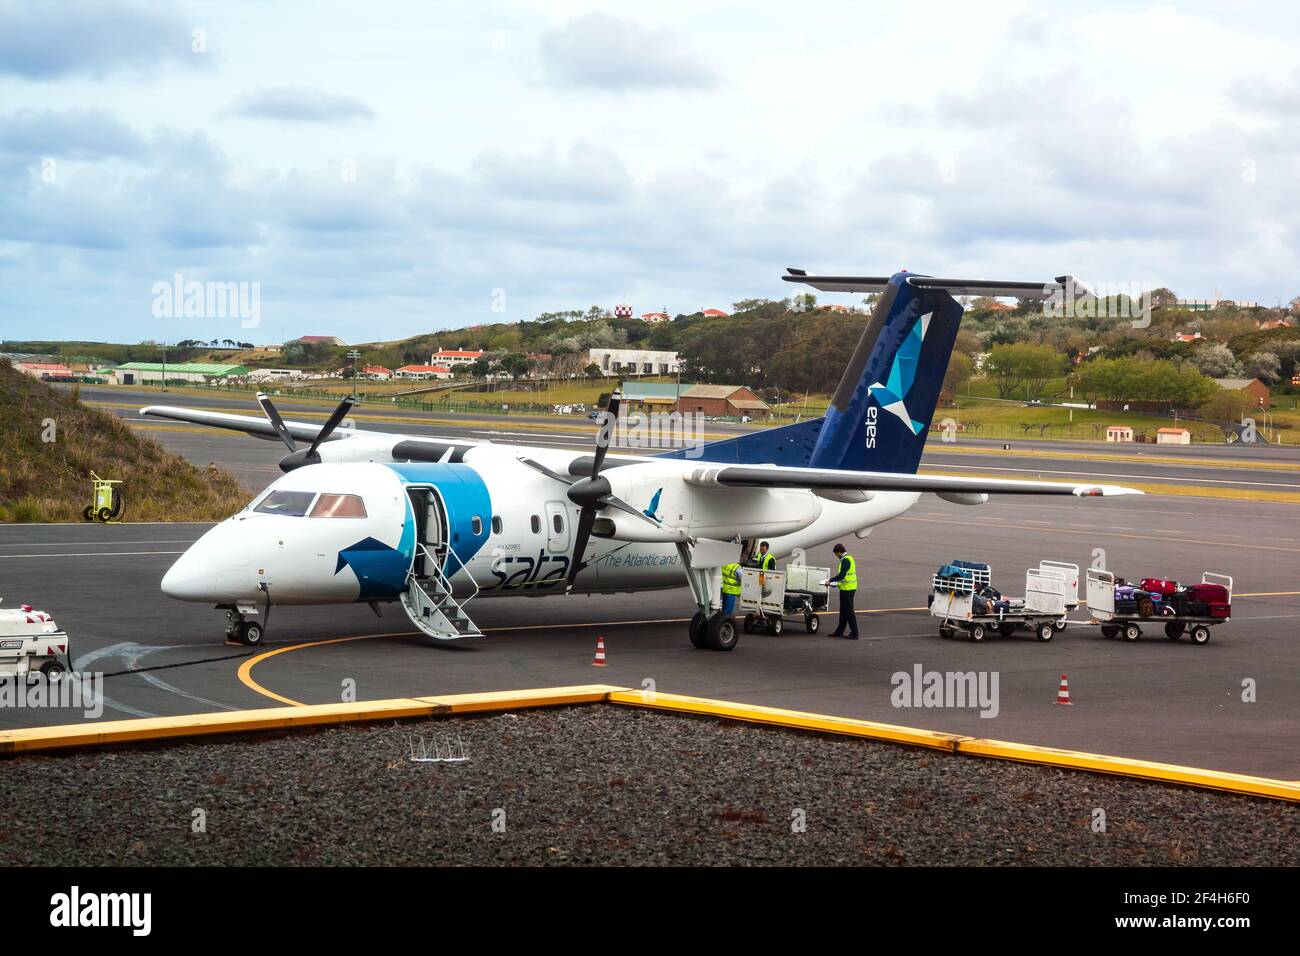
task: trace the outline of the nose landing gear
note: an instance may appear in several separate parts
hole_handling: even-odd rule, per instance
[[[259,614],[257,607],[250,602],[226,607],[227,613],[226,640],[230,642],[250,646],[258,646],[262,644],[265,628],[269,622],[269,615],[271,603],[269,588],[263,581],[257,588],[265,594],[265,603],[261,612],[262,622],[249,620],[248,616]]]

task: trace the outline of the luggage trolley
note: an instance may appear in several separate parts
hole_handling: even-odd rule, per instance
[[[816,634],[820,626],[819,612],[827,609],[829,602],[829,585],[820,584],[832,575],[830,569],[793,565],[782,571],[764,571],[754,568],[741,568],[741,592],[738,609],[745,612],[743,627],[744,633],[753,633],[760,629],[768,630],[774,635],[782,634],[785,620],[802,620],[808,633]]]
[[[1142,635],[1142,625],[1163,625],[1166,637],[1177,641],[1185,632],[1194,644],[1208,643],[1211,627],[1229,621],[1233,580],[1231,576],[1206,571],[1202,573],[1201,583],[1184,589],[1178,600],[1139,601],[1136,606],[1151,613],[1116,611],[1115,575],[1108,571],[1089,569],[1087,573],[1087,607],[1093,624],[1100,624],[1103,636],[1110,638],[1122,637],[1126,641],[1137,641]],[[1179,613],[1179,605],[1183,608],[1197,613]],[[1173,598],[1179,592],[1172,592],[1161,596]]]
[[[991,567],[986,564],[955,562],[948,566],[961,573],[955,574],[935,573],[928,607],[932,616],[940,619],[939,632],[941,637],[951,640],[959,629],[964,630],[972,641],[981,642],[991,629],[1007,637],[1022,627],[1030,627],[1040,642],[1050,641],[1056,632],[1065,628],[1067,610],[1078,605],[1078,566],[1063,562],[1042,561],[1038,568],[1027,569],[1023,602],[1010,602],[1008,608],[985,611],[980,592],[991,585]]]

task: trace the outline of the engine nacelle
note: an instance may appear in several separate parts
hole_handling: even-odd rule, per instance
[[[987,503],[989,499],[988,494],[982,493],[940,491],[934,493],[941,499],[954,503],[964,505],[981,505]]]

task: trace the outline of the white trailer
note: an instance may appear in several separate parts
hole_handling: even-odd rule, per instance
[[[785,571],[765,571],[755,568],[741,568],[741,593],[738,604],[741,611],[745,612],[743,627],[746,634],[761,629],[768,630],[775,635],[782,633],[785,619],[802,620],[808,633],[816,634],[820,626],[818,612],[826,610],[829,600],[829,586],[822,583],[832,575],[830,569],[791,564]]]
[[[1061,562],[1041,561],[1039,567],[1026,570],[1024,601],[1013,608],[987,613],[976,612],[976,599],[982,589],[992,584],[990,566],[963,569],[968,573],[957,578],[934,575],[929,603],[930,615],[940,619],[939,631],[941,638],[950,639],[962,629],[972,641],[980,642],[991,629],[1007,637],[1022,627],[1031,628],[1040,642],[1050,641],[1056,632],[1065,629],[1068,610],[1078,605],[1079,566]]]
[[[54,680],[70,669],[69,639],[47,612],[35,610],[28,604],[14,608],[0,608],[0,677],[28,677],[34,671]]]
[[[1178,640],[1185,632],[1194,644],[1203,645],[1209,641],[1211,627],[1229,621],[1229,617],[1198,616],[1180,615],[1176,613],[1156,613],[1146,616],[1138,614],[1122,614],[1116,612],[1115,589],[1116,576],[1111,572],[1089,568],[1086,578],[1087,607],[1092,624],[1100,624],[1103,636],[1109,638],[1121,637],[1130,642],[1138,640],[1143,634],[1142,625],[1163,625],[1166,636],[1172,640]],[[1201,585],[1221,585],[1225,590],[1229,609],[1231,604],[1233,577],[1204,570],[1201,577]],[[1161,611],[1168,609],[1162,605]]]

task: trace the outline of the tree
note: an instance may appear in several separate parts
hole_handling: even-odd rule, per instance
[[[491,361],[486,357],[482,357],[477,359],[469,365],[470,374],[475,378],[485,378],[491,373]]]
[[[1017,391],[1022,391],[1031,400],[1037,397],[1048,382],[1063,371],[1065,360],[1063,354],[1048,346],[1019,343],[993,346],[984,362],[984,372],[995,380],[1000,398],[1006,398]]]
[[[950,358],[943,382],[942,388],[955,394],[958,388],[973,376],[974,364],[970,356],[960,351],[954,351]]]
[[[1281,378],[1281,362],[1279,356],[1273,351],[1259,351],[1252,354],[1245,360],[1244,369],[1247,376],[1258,378],[1267,384],[1273,384]]]
[[[509,374],[513,379],[517,379],[526,374],[529,368],[529,360],[525,354],[518,352],[511,352],[503,356],[498,364],[501,369]]]
[[[1249,412],[1255,408],[1255,399],[1245,391],[1221,389],[1200,405],[1199,412],[1204,418],[1222,425],[1237,424]]]
[[[1240,377],[1242,373],[1241,365],[1228,347],[1220,343],[1201,345],[1193,354],[1191,360],[1194,366],[1205,375],[1213,378]]]

